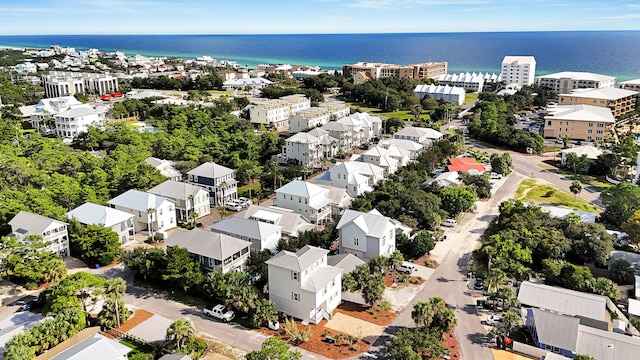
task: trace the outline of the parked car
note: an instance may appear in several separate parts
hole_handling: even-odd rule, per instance
[[[442,226],[449,227],[453,227],[457,226],[457,221],[454,219],[445,219],[441,224]]]
[[[234,319],[235,313],[231,310],[227,310],[225,306],[221,304],[215,306],[205,307],[203,311],[205,315],[219,319],[226,323]]]
[[[495,172],[491,172],[490,175],[490,179],[500,179],[502,178],[502,174],[497,173]]]
[[[485,289],[484,288],[484,278],[476,278],[474,284],[474,289],[479,290]]]
[[[227,202],[226,206],[224,207],[228,210],[230,210],[238,212],[243,210],[243,206],[238,202],[234,200]]]
[[[396,271],[401,272],[407,274],[412,274],[416,269],[415,265],[411,263],[405,262],[404,262],[396,267]]]
[[[248,198],[244,197],[239,197],[237,200],[237,202],[241,204],[245,208],[253,204],[252,200]]]
[[[445,231],[438,239],[439,241],[443,241],[447,239],[447,234]]]
[[[502,320],[502,316],[500,315],[490,315],[485,322],[487,325],[494,326],[501,322]]]

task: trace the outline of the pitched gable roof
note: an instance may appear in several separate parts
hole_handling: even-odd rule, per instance
[[[30,234],[36,235],[40,235],[49,227],[53,224],[58,226],[67,225],[67,223],[39,215],[24,211],[21,211],[13,217],[8,223],[12,228],[16,230],[21,229],[26,230]]]
[[[380,238],[385,235],[385,230],[389,224],[393,225],[390,218],[380,215],[378,211],[368,213],[347,209],[344,212],[335,229],[341,229],[349,224],[353,223],[365,233],[369,236]]]
[[[174,230],[165,242],[165,247],[176,246],[186,248],[190,253],[200,255],[219,260],[223,260],[233,255],[241,250],[250,246],[251,242],[243,240],[224,234],[216,233],[197,228],[190,231]]]
[[[521,304],[539,308],[563,314],[574,316],[578,316],[603,321],[607,319],[608,314],[606,310],[607,306],[607,298],[604,296],[597,295],[541,284],[524,281],[521,286],[518,295],[518,299]]]
[[[190,171],[186,174],[191,175],[208,178],[218,178],[229,175],[229,174],[233,174],[234,170],[228,168],[217,164],[213,162],[208,162],[203,164]]]
[[[254,219],[250,219],[232,216],[211,225],[211,231],[232,234],[247,238],[262,240],[281,230],[281,226],[260,221]]]
[[[88,202],[66,213],[68,218],[72,219],[73,218],[77,219],[80,223],[86,224],[99,225],[109,227],[116,225],[131,219],[133,215],[129,213],[109,207]]]
[[[329,250],[324,249],[317,247],[307,245],[295,252],[296,253],[284,250],[280,252],[265,262],[267,265],[271,265],[299,272],[304,270],[320,259],[328,254]]]
[[[149,208],[158,209],[164,201],[170,201],[164,197],[136,190],[132,189],[108,201],[108,204],[146,212]]]
[[[299,180],[294,180],[277,189],[275,192],[284,194],[291,195],[299,196],[305,198],[311,198],[315,196],[323,194],[326,196],[327,190],[314,184],[305,181]]]
[[[187,183],[170,180],[168,180],[148,190],[147,193],[158,195],[173,199],[187,200],[190,195],[196,196],[200,192],[207,192],[200,187]]]

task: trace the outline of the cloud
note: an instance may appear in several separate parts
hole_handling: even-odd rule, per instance
[[[640,19],[640,13],[637,13],[633,14],[627,14],[616,16],[604,17],[604,19],[613,20],[625,20],[636,19]]]

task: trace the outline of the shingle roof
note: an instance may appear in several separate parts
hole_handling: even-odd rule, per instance
[[[385,235],[385,230],[390,223],[391,225],[390,218],[372,213],[368,213],[347,209],[344,212],[335,229],[341,229],[351,223],[355,224],[360,229],[369,236],[380,238]]]
[[[164,201],[169,201],[164,197],[132,189],[108,201],[109,204],[146,212],[150,208],[158,209]]]
[[[216,233],[196,228],[190,231],[174,230],[165,242],[165,247],[176,246],[185,248],[191,253],[219,260],[223,260],[229,257],[243,249],[250,246],[251,242],[243,240],[224,234]]]
[[[84,360],[88,359],[95,360],[115,360],[121,358],[133,350],[132,349],[118,342],[99,334],[94,334],[94,335],[84,340],[55,356],[50,359],[53,360]]]
[[[282,227],[278,225],[266,223],[261,221],[233,216],[234,217],[229,217],[211,225],[211,231],[216,232],[227,233],[237,235],[241,237],[260,240],[263,240],[272,234],[280,231]]]
[[[279,188],[274,192],[281,193],[285,194],[298,196],[306,198],[311,198],[318,195],[326,194],[327,190],[316,185],[305,181],[299,180],[294,180],[290,182]]]
[[[85,224],[100,225],[108,227],[124,222],[132,218],[134,216],[129,213],[109,207],[88,202],[66,213],[68,218],[75,218],[81,223]]]
[[[217,178],[229,175],[229,174],[233,174],[234,170],[228,168],[217,164],[213,162],[208,162],[202,164],[194,169],[188,172],[187,174],[209,178]]]
[[[329,250],[324,249],[317,247],[307,245],[296,252],[296,253],[284,250],[280,252],[265,262],[266,264],[300,272],[307,268],[327,254],[328,254]]]
[[[11,219],[8,224],[15,230],[20,229],[24,229],[30,234],[36,235],[40,235],[50,226],[55,223],[58,226],[67,225],[67,223],[46,217],[36,214],[30,213],[25,211],[21,211]]]
[[[606,297],[598,295],[591,294],[525,281],[521,286],[518,295],[518,299],[521,304],[548,310],[559,313],[574,316],[578,316],[603,321],[605,321],[608,314],[606,310]]]
[[[147,191],[148,193],[166,197],[167,198],[174,199],[187,200],[190,195],[196,196],[200,191],[207,192],[200,187],[191,184],[170,180],[168,180],[152,188]]]
[[[579,318],[558,314],[534,308],[532,309],[539,341],[544,344],[554,346],[562,349],[574,351],[576,348],[578,329],[580,322]]]

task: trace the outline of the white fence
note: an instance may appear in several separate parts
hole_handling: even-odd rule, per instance
[[[541,358],[549,351],[542,349],[522,343],[515,341],[514,340],[513,347],[513,351],[517,352],[534,357],[539,358]]]

